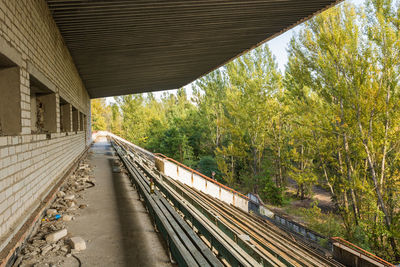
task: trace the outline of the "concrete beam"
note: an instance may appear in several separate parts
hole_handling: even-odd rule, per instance
[[[47,0],[50,11],[73,57],[80,74],[91,98],[179,88],[226,63],[238,56],[310,18],[317,13],[341,1],[339,0],[268,0],[222,1],[199,0],[195,1],[134,1],[116,0],[112,1],[92,0],[71,1],[67,0]]]
[[[23,66],[23,62],[21,54],[13,47],[1,36],[0,37],[0,53],[3,55],[0,55],[0,65],[5,66],[11,66],[16,65],[21,67]]]
[[[55,93],[56,92],[56,88],[55,84],[50,81],[45,75],[30,62],[28,62],[27,65],[27,70],[30,75],[33,76],[33,82],[35,82],[39,83],[43,86]]]

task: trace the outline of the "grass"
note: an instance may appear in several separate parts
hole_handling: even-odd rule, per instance
[[[311,208],[306,208],[289,206],[283,207],[284,212],[289,215],[293,215],[301,219],[308,228],[323,235],[328,237],[339,236],[343,236],[344,232],[344,228],[339,216],[330,212],[328,213],[323,213],[319,207],[314,203]]]
[[[291,194],[286,194],[283,198],[283,202],[281,206],[269,206],[280,210],[284,213],[292,217],[297,221],[301,222],[308,228],[327,237],[340,236],[344,236],[344,228],[342,220],[340,216],[331,212],[326,213],[322,212],[318,206],[318,202],[314,201],[309,208],[300,207],[296,206],[293,202],[300,199]]]

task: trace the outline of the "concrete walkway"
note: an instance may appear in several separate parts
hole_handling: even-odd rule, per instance
[[[160,236],[155,232],[149,216],[126,175],[112,172],[112,162],[118,157],[113,155],[113,149],[106,139],[102,137],[93,145],[88,159],[94,168],[94,174],[96,181],[96,186],[85,193],[85,198],[88,205],[75,220],[68,224],[69,231],[84,238],[87,242],[87,250],[77,255],[80,259],[83,266],[171,266],[164,243]]]

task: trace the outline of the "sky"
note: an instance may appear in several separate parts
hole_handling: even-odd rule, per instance
[[[295,34],[302,28],[302,24],[299,25],[267,42],[266,43],[269,47],[277,62],[279,68],[282,73],[288,60],[288,56],[287,49],[291,38]],[[346,0],[343,2],[352,3],[358,6],[364,3],[367,0]],[[191,84],[185,86],[187,93],[190,98],[191,92]],[[153,94],[158,98],[166,91],[160,91]],[[109,97],[107,99],[108,103],[114,102],[113,98]],[[176,92],[176,90],[170,90],[170,92]]]
[[[288,60],[288,54],[286,50],[287,50],[291,37],[297,32],[298,32],[302,25],[303,24],[301,24],[297,26],[288,31],[269,41],[267,43],[271,51],[274,55],[278,64],[279,70],[284,71],[285,66]],[[347,0],[343,2],[350,3],[352,3],[358,6],[366,1],[364,0]]]

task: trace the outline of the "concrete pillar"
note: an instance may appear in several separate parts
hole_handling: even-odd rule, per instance
[[[56,94],[56,130],[57,128],[56,132],[59,133],[61,132],[61,116],[60,99],[59,94]]]
[[[79,113],[79,129],[80,131],[84,131],[85,130],[84,127],[84,114],[80,112]]]
[[[91,129],[92,123],[91,118],[92,114],[91,109],[91,105],[89,105],[88,122],[87,127],[88,131],[87,132],[86,144],[88,145],[91,141],[92,137],[92,127]]]
[[[87,127],[87,117],[84,113],[83,115],[83,129],[86,133]]]
[[[37,109],[36,94],[32,92],[30,94],[30,106],[31,124],[31,132],[33,133],[37,133]]]
[[[0,135],[17,135],[21,133],[21,104],[20,81],[20,67],[11,67],[9,68],[0,69],[0,86],[1,90],[0,105]]]

